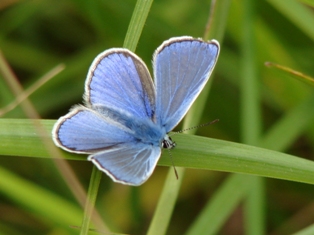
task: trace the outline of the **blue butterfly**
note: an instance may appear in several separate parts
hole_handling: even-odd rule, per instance
[[[144,62],[136,55],[127,49],[115,48],[104,51],[95,58],[89,70],[85,84],[84,105],[78,105],[73,107],[68,114],[60,118],[55,124],[52,132],[54,143],[66,151],[82,154],[89,154],[88,160],[92,161],[99,169],[111,177],[113,181],[124,184],[137,186],[145,182],[151,175],[161,154],[161,147],[172,148],[176,145],[167,134],[177,125],[184,116],[205,85],[216,63],[219,52],[219,43],[214,40],[207,42],[186,36],[171,38],[158,47],[153,57],[154,83]]]

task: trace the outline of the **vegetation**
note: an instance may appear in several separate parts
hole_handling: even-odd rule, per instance
[[[7,0],[0,2],[0,161],[0,234],[16,235],[29,234],[56,234],[60,235],[81,234],[249,234],[314,234],[313,216],[314,168],[313,156],[314,134],[314,99],[312,78],[314,74],[314,2],[310,0],[229,1],[160,0],[155,2],[144,0],[103,0],[85,1],[81,0],[47,1],[34,0],[20,1]],[[69,154],[55,147],[51,139],[51,129],[57,118],[66,113],[72,105],[81,103],[87,70],[95,56],[106,49],[114,47],[125,47],[137,53],[151,69],[150,63],[154,50],[165,40],[171,37],[184,35],[218,40],[221,45],[221,53],[212,78],[184,120],[175,130],[180,130],[220,118],[218,123],[197,129],[197,133],[190,132],[173,136],[178,146],[170,153],[180,177],[176,179],[168,152],[164,152],[152,177],[140,187],[131,187],[114,183],[105,175],[96,170],[84,155]],[[94,203],[96,211],[92,217],[91,213]],[[91,202],[86,204],[86,194]]]

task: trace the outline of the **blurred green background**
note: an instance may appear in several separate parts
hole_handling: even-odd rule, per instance
[[[275,139],[266,146],[306,159],[313,160],[314,126],[313,106],[303,116],[293,115],[293,111],[313,101],[313,87],[301,82],[284,72],[264,65],[266,61],[276,62],[314,77],[314,3],[309,0],[309,5],[299,1],[289,0],[254,1],[250,17],[245,19],[247,1],[230,1],[230,6],[222,10],[226,17],[226,25],[221,36],[221,53],[214,74],[210,92],[200,123],[204,123],[219,118],[221,122],[197,130],[197,135],[250,144],[243,136],[246,124],[243,110],[245,85],[242,76],[247,66],[254,66],[254,74],[257,79],[260,114],[257,118],[261,136],[267,135],[278,123],[291,115],[292,124],[285,126]],[[67,113],[71,106],[82,102],[84,83],[89,66],[96,55],[108,48],[122,47],[136,1],[132,0],[65,0],[61,1],[43,0],[0,0],[0,51],[23,87],[29,87],[50,70],[62,62],[66,68],[29,97],[42,119],[56,119]],[[5,182],[5,177],[16,180],[16,184],[6,186],[0,182],[0,234],[78,234],[80,229],[69,226],[80,226],[82,210],[52,161],[48,159],[0,156],[0,176]],[[117,234],[146,234],[165,180],[168,167],[157,167],[152,177],[143,185],[137,188],[115,184],[104,174],[100,186],[96,207],[103,221]],[[210,0],[157,0],[153,3],[137,47],[136,52],[147,64],[150,71],[153,51],[164,41],[171,37],[187,35],[195,37],[203,37],[211,8]],[[262,218],[260,234],[291,234],[301,230],[314,223],[313,185],[266,178],[262,184]],[[190,169],[185,174],[167,234],[184,234],[208,202],[229,176],[229,173]],[[212,234],[253,234],[246,224],[245,197],[226,217],[223,223],[216,225],[219,229]],[[82,186],[87,189],[92,167],[89,161],[68,161]],[[0,74],[0,108],[6,105],[15,98],[3,74]],[[5,118],[27,118],[22,109],[19,107],[1,117]],[[245,65],[246,38],[251,38],[252,45],[248,45],[252,57],[249,65]],[[40,210],[46,206],[54,207],[55,214],[50,214]],[[32,201],[17,199],[16,194],[34,197]],[[293,137],[284,141],[286,135],[290,136],[290,129],[294,131]],[[12,188],[13,195],[7,192],[7,187]],[[246,26],[252,27],[252,31],[246,31]],[[175,130],[182,129],[180,124]]]

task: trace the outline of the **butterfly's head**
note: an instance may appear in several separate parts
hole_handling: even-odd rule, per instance
[[[162,141],[161,146],[164,148],[171,149],[175,147],[176,145],[176,143],[167,135],[166,134]]]

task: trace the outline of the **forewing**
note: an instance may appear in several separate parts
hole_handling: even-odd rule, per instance
[[[88,159],[94,163],[99,169],[104,172],[114,180],[112,181],[118,182],[124,184],[137,186],[142,184],[149,178],[153,171],[156,165],[161,153],[161,148],[151,145],[147,145],[140,143],[135,142],[131,144],[124,144],[118,145],[113,148],[91,155]]]
[[[154,74],[156,89],[156,113],[157,123],[165,127],[168,132],[176,126],[184,116],[207,82],[214,67],[219,53],[219,43],[214,40],[207,42],[189,37],[178,37],[176,38],[172,38],[164,42],[155,52],[153,61],[154,69]]]
[[[84,99],[86,104],[91,107],[96,106],[100,106],[113,107],[117,109],[123,110],[135,116],[144,118],[148,117],[152,119],[154,115],[155,107],[155,89],[149,72],[144,62],[137,56],[129,50],[116,48],[107,50],[97,56],[90,67],[85,85],[85,90]]]
[[[104,115],[91,109],[82,106],[78,106],[73,109],[66,115],[60,118],[55,124],[52,132],[53,134],[53,139],[56,145],[68,151],[78,153],[85,153],[89,154],[104,150],[111,147],[122,143],[134,141],[134,136],[130,133],[128,129],[113,118],[108,115]]]

